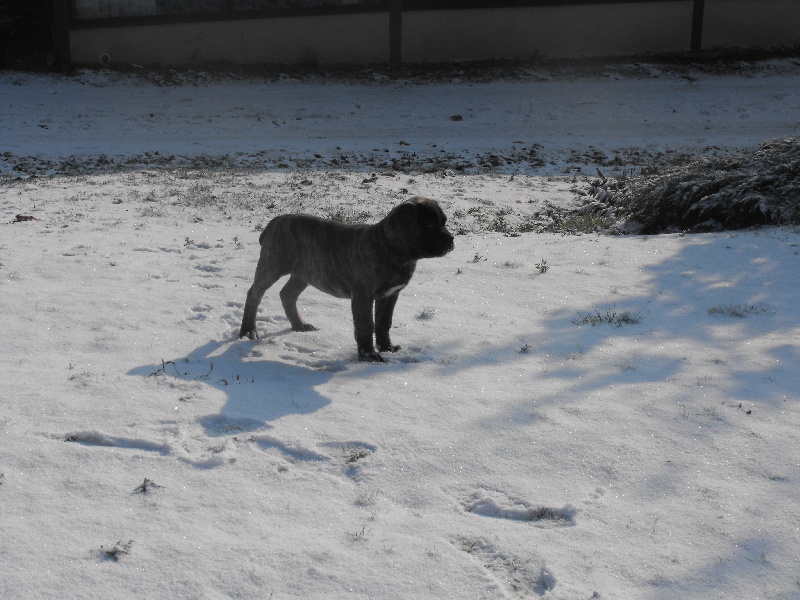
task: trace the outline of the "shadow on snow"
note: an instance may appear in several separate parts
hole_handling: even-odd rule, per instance
[[[486,364],[506,364],[510,367],[536,361],[540,367],[531,371],[535,380],[559,381],[567,386],[574,401],[617,386],[664,382],[679,377],[688,382],[693,375],[708,374],[697,382],[699,388],[704,383],[720,388],[731,401],[760,403],[765,407],[800,394],[800,323],[795,282],[800,281],[800,257],[794,236],[782,230],[686,236],[684,247],[660,262],[645,267],[645,291],[609,292],[589,311],[579,310],[580,302],[543,316],[545,330],[518,337],[526,342],[522,351],[519,342],[494,347],[482,356],[451,367],[454,371]],[[581,324],[582,316],[605,317],[627,311],[636,322]],[[633,237],[623,239],[631,244],[647,244],[649,238]],[[608,280],[609,291],[618,282]],[[544,279],[536,279],[536,285],[544,285]]]
[[[226,341],[210,341],[191,352],[188,356],[156,365],[145,365],[129,370],[128,375],[170,377],[189,382],[202,382],[225,393],[228,399],[218,414],[209,415],[199,421],[209,436],[221,436],[262,429],[284,416],[310,414],[328,405],[330,400],[320,395],[315,389],[333,377],[333,373],[269,360],[245,360],[250,348],[249,344]]]
[[[705,455],[716,455],[721,465],[741,450],[740,467],[753,474],[760,489],[767,490],[775,504],[791,505],[790,489],[780,484],[796,470],[781,448],[790,448],[798,436],[787,404],[800,396],[800,323],[796,286],[800,278],[800,237],[780,229],[688,236],[662,260],[643,267],[644,275],[629,292],[611,291],[616,281],[605,283],[592,315],[626,310],[640,320],[615,326],[612,322],[583,323],[577,305],[544,316],[545,330],[530,335],[525,352],[520,353],[518,341],[493,349],[491,363],[529,370],[529,381],[542,383],[540,390],[532,384],[524,396],[499,406],[497,416],[485,423],[486,427],[529,426],[555,427],[546,417],[564,421],[580,435],[604,436],[603,419],[625,419],[629,427],[651,427],[649,445],[645,436],[638,438],[644,448],[625,439],[606,440],[617,448],[618,457],[607,459],[610,479],[640,463],[635,457],[645,454],[664,458],[652,460],[640,492],[643,498],[702,496],[695,480]],[[718,586],[721,580],[734,585],[738,576],[771,577],[777,568],[764,557],[766,547],[780,555],[783,545],[780,524],[774,523],[763,530],[743,529],[710,560],[694,569],[692,576],[700,585]],[[642,251],[649,238],[633,237],[616,242],[631,245],[630,253]],[[704,450],[699,457],[683,455],[689,440]],[[752,461],[746,456],[753,451],[764,455]],[[681,582],[664,580],[665,585],[680,587]],[[720,495],[729,490],[718,481]],[[562,414],[547,410],[558,407],[565,409]],[[613,424],[608,431],[619,431]]]

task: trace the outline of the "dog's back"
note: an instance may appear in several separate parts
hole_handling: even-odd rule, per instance
[[[267,225],[259,238],[263,255],[281,275],[292,274],[322,291],[341,298],[349,298],[352,294],[352,287],[361,277],[364,263],[374,259],[374,244],[370,230],[376,230],[376,225],[347,224],[307,214],[288,214],[275,217]]]
[[[299,213],[300,214],[285,214],[274,217],[261,232],[258,243],[263,246],[268,237],[291,235],[293,231],[300,229],[304,230],[304,237],[308,237],[307,231],[315,231],[325,237],[332,235],[347,237],[347,233],[363,229],[370,226],[361,224],[348,224],[333,220],[311,215]]]

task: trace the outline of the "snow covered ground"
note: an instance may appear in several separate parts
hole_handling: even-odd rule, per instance
[[[352,78],[270,76],[233,79],[199,73],[148,73],[142,76],[88,72],[71,77],[0,74],[0,138],[4,155],[0,159],[0,174],[54,161],[49,172],[95,168],[109,164],[254,166],[262,168],[390,168],[436,170],[443,166],[469,171],[472,166],[501,168],[534,174],[571,174],[592,161],[608,168],[634,166],[659,155],[699,155],[732,148],[753,147],[767,139],[792,135],[800,129],[800,60],[781,60],[741,65],[741,75],[731,76],[729,65],[720,76],[688,68],[641,65],[594,67],[586,77],[579,69],[514,71],[514,79],[487,81],[444,75],[435,78],[389,79],[379,73]]]
[[[507,81],[202,80],[159,86],[135,76],[84,72],[72,77],[0,73],[0,308],[4,320],[0,334],[0,597],[6,598],[744,598],[800,598],[800,300],[800,232],[785,227],[687,236],[503,235],[554,206],[570,206],[595,169],[620,173],[648,159],[725,152],[794,133],[800,120],[800,66],[785,59],[734,77],[693,70],[671,74],[645,65],[594,76],[547,75]],[[391,338],[404,347],[382,364],[357,363],[348,303],[309,288],[298,304],[317,332],[292,333],[273,287],[261,304],[258,342],[235,339],[258,254],[257,233],[274,214],[303,211],[359,222],[378,220],[397,202],[419,193],[439,199],[457,236],[455,252],[424,262],[400,297]]]

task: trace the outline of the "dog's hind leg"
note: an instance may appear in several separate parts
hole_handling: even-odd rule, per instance
[[[305,322],[300,315],[296,303],[299,296],[307,287],[308,283],[295,275],[292,275],[279,293],[285,313],[291,324],[293,331],[314,331],[317,329],[312,325]]]
[[[280,278],[282,274],[271,267],[268,261],[262,258],[259,259],[253,284],[248,291],[239,336],[240,338],[247,337],[252,340],[259,338],[256,324],[256,317],[258,307],[266,291]]]

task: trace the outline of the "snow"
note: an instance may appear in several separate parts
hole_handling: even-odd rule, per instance
[[[559,77],[536,71],[521,80],[452,83],[447,81],[381,80],[374,83],[333,79],[254,78],[221,80],[200,74],[159,78],[137,86],[138,77],[113,73],[89,73],[70,78],[7,74],[2,77],[0,140],[13,156],[61,160],[103,156],[103,161],[181,164],[186,157],[225,157],[230,163],[277,167],[338,168],[343,161],[363,164],[420,163],[424,170],[430,162],[454,155],[472,162],[477,154],[516,158],[521,167],[541,166],[535,171],[562,174],[576,169],[590,157],[613,165],[660,153],[696,155],[722,148],[753,146],[768,139],[789,135],[797,130],[800,101],[797,92],[799,66],[790,61],[772,61],[746,76],[711,76],[685,71],[669,76],[657,69],[640,66],[635,69],[610,68],[592,77]],[[15,163],[5,156],[0,162],[0,174]]]
[[[574,206],[594,169],[632,168],[585,159],[591,152],[648,157],[753,148],[766,139],[791,135],[799,113],[800,68],[778,60],[745,77],[704,73],[532,77],[518,81],[461,82],[243,81],[228,78],[159,87],[134,76],[86,72],[73,77],[0,73],[3,184],[0,188],[0,293],[3,399],[0,405],[0,597],[303,598],[797,598],[800,594],[800,420],[799,232],[788,227],[693,235],[612,236],[529,233],[508,237],[490,227],[494,219],[523,220],[550,204]],[[423,262],[398,302],[392,339],[404,347],[384,364],[358,363],[348,302],[308,289],[299,300],[300,311],[319,331],[292,333],[273,287],[260,305],[258,342],[235,339],[258,255],[257,232],[275,214],[301,211],[371,222],[414,193],[439,199],[457,236],[453,253]],[[381,165],[405,152],[432,166],[443,148],[465,168],[400,172]],[[521,141],[545,160],[483,168],[479,156],[510,156]],[[346,170],[330,162],[344,153],[353,159]]]

